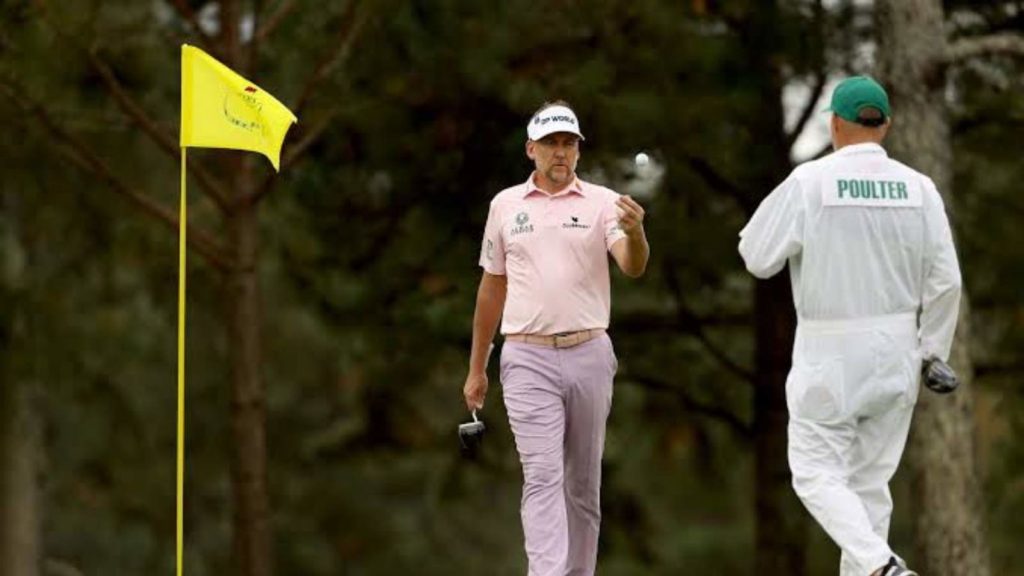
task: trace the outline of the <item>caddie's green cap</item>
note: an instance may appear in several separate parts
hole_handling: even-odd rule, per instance
[[[858,116],[861,111],[866,108],[874,108],[881,112],[883,123],[890,115],[890,107],[887,93],[881,85],[869,76],[854,76],[845,79],[839,83],[833,92],[830,107],[826,110],[832,112],[847,121],[859,123]]]

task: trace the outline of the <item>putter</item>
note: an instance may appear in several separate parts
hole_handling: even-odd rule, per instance
[[[475,459],[477,455],[486,427],[484,423],[478,419],[476,409],[471,411],[473,422],[463,423],[458,426],[458,433],[463,455],[471,459]],[[489,359],[495,346],[492,342],[489,346],[485,360],[485,370],[489,363]]]
[[[486,427],[484,422],[480,421],[477,416],[476,410],[472,410],[472,415],[473,421],[458,425],[458,432],[463,454],[467,457],[472,458],[476,458]]]
[[[922,367],[922,372],[925,386],[936,393],[945,394],[952,392],[958,387],[959,381],[955,372],[947,363],[936,357],[930,357],[924,360]]]

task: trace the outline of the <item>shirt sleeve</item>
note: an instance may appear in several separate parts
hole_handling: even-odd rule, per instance
[[[740,234],[739,251],[749,272],[758,278],[769,278],[781,270],[789,257],[797,254],[802,250],[805,210],[804,201],[798,180],[791,175],[764,199]]]
[[[922,294],[922,304],[919,333],[921,351],[924,357],[936,356],[946,361],[949,357],[958,318],[962,284],[960,269],[949,223],[941,198],[930,179],[925,185],[925,215],[928,246],[925,251],[924,272],[925,276]]]
[[[620,196],[618,193],[611,193],[603,209],[603,225],[605,234],[606,248],[608,251],[619,240],[626,237],[625,232],[621,229],[618,219],[618,212],[616,202]]]
[[[479,261],[479,265],[487,272],[494,275],[505,275],[505,247],[502,235],[502,224],[501,211],[496,202],[492,200],[490,207],[484,233]]]

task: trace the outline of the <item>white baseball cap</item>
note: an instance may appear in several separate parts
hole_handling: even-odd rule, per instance
[[[579,122],[574,112],[568,107],[556,105],[544,109],[531,118],[527,128],[529,140],[537,141],[548,135],[559,132],[565,132],[577,135],[580,139],[585,140],[579,128]]]

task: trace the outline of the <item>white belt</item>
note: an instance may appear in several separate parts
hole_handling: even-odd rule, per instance
[[[904,327],[909,326],[917,327],[917,312],[908,312],[886,315],[840,319],[811,319],[799,318],[798,327],[818,332],[822,331],[837,332],[855,331],[890,326]]]

